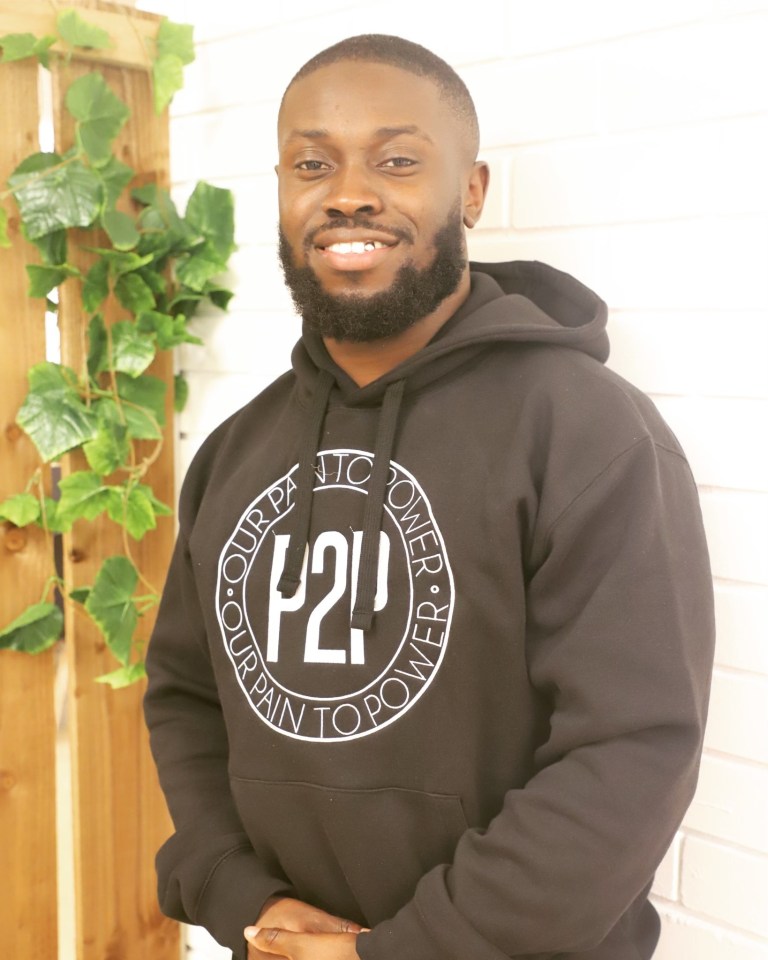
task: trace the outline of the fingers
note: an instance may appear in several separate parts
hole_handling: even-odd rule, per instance
[[[274,928],[265,928],[247,927],[244,932],[245,937],[249,944],[249,960],[253,950],[256,960],[262,956],[276,956],[291,957],[288,951],[290,944],[290,938],[298,936],[287,931]]]
[[[359,933],[362,928],[356,923],[330,914],[320,909],[293,898],[284,897],[270,899],[263,909],[256,925],[261,928],[278,928],[295,932],[320,933]]]

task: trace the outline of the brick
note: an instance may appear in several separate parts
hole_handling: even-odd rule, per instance
[[[764,535],[768,525],[768,494],[736,491],[703,490],[700,498],[714,576],[724,580],[731,580],[757,584],[768,584],[768,538]]]
[[[596,52],[602,68],[601,106],[605,131],[623,130],[758,113],[768,107],[768,87],[765,83],[765,49],[768,42],[768,15],[757,13],[750,16],[727,18],[649,34],[606,45]]]
[[[762,313],[717,312],[706,310],[679,313],[611,310],[608,329],[611,340],[611,352],[608,365],[646,392],[667,395],[686,395],[768,398],[768,378],[765,361],[768,356],[768,326]]]
[[[548,0],[548,2],[527,5],[524,12],[512,18],[507,50],[518,56],[548,51],[620,37],[716,16],[765,9],[765,3],[758,0],[659,0],[646,0],[641,4],[610,3],[605,0],[582,0],[578,5],[569,0]]]
[[[457,69],[473,96],[478,113],[482,149],[599,133],[602,123],[600,105],[600,66],[596,59],[581,52],[570,52],[529,61],[483,63]],[[505,91],[502,99],[499,91]]]
[[[637,221],[666,220],[679,217],[736,213],[768,212],[768,181],[763,174],[768,165],[768,118],[750,118],[609,138],[598,137],[573,144],[560,144],[538,149],[522,149],[516,154],[512,178],[512,223],[516,229]]]
[[[479,260],[538,259],[571,273],[598,292],[614,309],[656,310],[755,310],[768,305],[768,286],[765,275],[765,264],[768,260],[768,218],[756,216],[731,217],[556,231],[529,231],[512,233],[506,236],[484,236],[480,230],[469,236],[471,258]]]
[[[289,368],[291,351],[301,332],[300,320],[295,315],[270,311],[250,312],[234,311],[226,314],[212,310],[194,318],[191,325],[193,332],[204,340],[204,346],[184,345],[179,350],[179,360],[182,370],[212,373],[248,373],[273,379]]]
[[[260,382],[257,377],[244,374],[212,374],[193,372],[188,377],[190,387],[188,405],[179,416],[179,428],[183,432],[208,434],[225,419],[253,398],[268,382]]]
[[[653,894],[670,901],[676,900],[679,895],[679,870],[682,845],[682,838],[679,833],[674,839],[662,862],[656,872],[653,885]]]
[[[661,939],[652,960],[768,960],[768,943],[764,940],[742,935],[735,931],[728,930],[663,904],[656,904],[660,911],[662,922]]]
[[[276,103],[271,102],[232,107],[222,111],[178,117],[172,121],[171,134],[173,145],[171,161],[171,176],[174,183],[195,181],[201,178],[209,180],[268,173],[272,171],[276,160],[276,141],[275,137]]]
[[[709,714],[704,743],[707,749],[768,765],[768,680],[762,677],[727,673],[718,668],[714,673],[712,684]]]
[[[695,797],[686,815],[683,826],[715,838],[768,854],[768,769],[722,757],[706,754],[703,758]],[[756,716],[755,723],[760,723]]]
[[[717,641],[716,662],[722,666],[768,675],[768,636],[765,631],[768,620],[768,587],[722,582],[716,582],[715,587],[715,606],[717,626]]]
[[[716,920],[720,920],[746,932],[768,938],[768,857],[750,853],[700,838],[687,837],[683,851],[681,888],[683,905]]]
[[[688,397],[654,397],[656,405],[683,446],[697,482],[702,485],[745,490],[768,491],[768,445],[758,440],[765,433],[768,422],[768,400]]]
[[[224,279],[224,285],[233,284],[230,288],[236,291],[236,295],[231,304],[233,308],[245,311],[272,311],[286,313],[292,312],[292,303],[277,260],[276,243],[269,245],[242,246],[232,254],[229,263],[230,268]]]

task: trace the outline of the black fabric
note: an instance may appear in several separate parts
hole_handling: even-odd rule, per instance
[[[472,264],[470,296],[426,347],[361,389],[332,362],[321,340],[307,330],[292,353],[293,368],[215,430],[198,452],[185,479],[179,507],[179,538],[147,656],[146,714],[153,750],[175,830],[158,861],[160,904],[172,917],[204,924],[219,941],[241,954],[243,931],[270,895],[289,890],[324,909],[372,927],[356,941],[362,960],[650,960],[658,935],[658,919],[647,897],[650,883],[694,793],[705,721],[714,642],[711,577],[695,484],[679,444],[648,398],[605,366],[607,307],[575,278],[539,263]]]

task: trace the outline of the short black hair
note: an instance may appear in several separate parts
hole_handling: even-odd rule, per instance
[[[474,102],[464,82],[450,65],[430,50],[416,43],[394,35],[378,34],[364,34],[345,39],[321,51],[304,64],[293,77],[287,87],[283,97],[295,82],[308,76],[323,67],[342,61],[360,61],[387,64],[433,81],[438,88],[441,96],[450,106],[456,116],[464,126],[468,144],[475,157],[479,146],[479,126]]]

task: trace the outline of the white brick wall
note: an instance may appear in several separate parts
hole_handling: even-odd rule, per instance
[[[612,366],[650,394],[684,444],[700,486],[715,576],[719,635],[711,714],[699,788],[686,819],[656,878],[655,899],[664,921],[656,960],[768,960],[768,471],[768,0],[580,0],[488,0],[454,15],[432,3],[328,0],[322,5],[295,0],[287,13],[269,4],[192,0],[146,0],[146,7],[197,24],[198,58],[175,105],[172,135],[175,192],[183,200],[198,177],[231,187],[237,193],[239,250],[233,260],[232,279],[238,293],[230,316],[212,312],[197,322],[207,347],[183,349],[179,362],[191,378],[191,401],[179,424],[182,467],[210,428],[285,368],[298,328],[275,261],[274,121],[277,102],[290,75],[312,54],[337,39],[360,32],[396,32],[429,46],[457,67],[475,95],[483,132],[483,155],[492,165],[492,193],[470,250],[476,259],[539,258],[572,272],[597,289],[611,304]],[[210,960],[221,955],[199,931],[190,940],[190,958]]]

